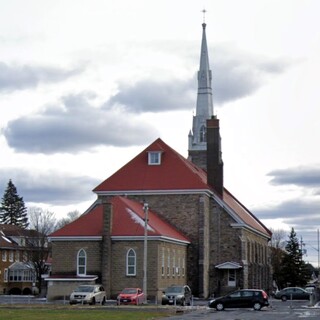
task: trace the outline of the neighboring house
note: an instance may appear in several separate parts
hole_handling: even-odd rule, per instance
[[[31,259],[33,250],[30,246],[30,241],[35,238],[36,234],[35,230],[26,230],[14,225],[6,224],[0,224],[0,281],[0,294],[30,294],[36,292],[36,276],[35,271],[30,260]]]
[[[200,66],[198,74],[198,93],[196,114],[193,118],[193,127],[189,134],[189,155],[187,160],[159,138],[124,166],[94,189],[98,198],[91,208],[77,220],[50,235],[52,246],[52,275],[49,279],[48,299],[69,295],[72,288],[81,282],[101,282],[106,289],[108,297],[115,297],[123,287],[130,286],[143,287],[143,258],[144,254],[142,221],[145,213],[143,207],[146,202],[150,213],[148,224],[148,244],[147,292],[149,297],[159,297],[168,284],[188,284],[196,296],[207,297],[213,295],[219,295],[237,288],[260,288],[271,291],[272,285],[271,269],[268,243],[271,237],[271,232],[238,200],[223,185],[223,168],[219,121],[213,114],[211,77],[204,24],[203,25]]]

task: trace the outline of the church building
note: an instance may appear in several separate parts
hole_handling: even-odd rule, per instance
[[[196,112],[193,118],[193,126],[188,137],[188,159],[182,156],[159,138],[153,142],[135,157],[94,189],[98,199],[76,220],[50,235],[49,239],[52,245],[52,273],[48,279],[48,300],[68,296],[77,285],[85,283],[102,283],[106,290],[108,298],[115,298],[124,287],[142,287],[145,283],[148,298],[160,299],[163,289],[172,284],[188,284],[191,288],[194,296],[204,297],[217,296],[241,288],[260,288],[269,291],[272,283],[269,247],[271,232],[232,194],[224,187],[220,131],[220,123],[213,111],[212,74],[210,70],[206,36],[206,24],[203,23]],[[147,260],[145,261],[145,248],[147,238]]]

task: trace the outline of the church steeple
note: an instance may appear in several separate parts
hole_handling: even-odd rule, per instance
[[[207,45],[205,27],[206,29],[206,25],[204,22],[202,25],[203,29],[202,38],[201,48],[200,63],[200,68],[198,72],[198,90],[196,112],[196,116],[203,117],[210,119],[213,114],[212,88],[212,73],[210,69],[209,63],[209,59]]]
[[[198,157],[206,157],[207,141],[207,127],[206,120],[212,118],[213,114],[212,84],[212,73],[210,69],[206,35],[206,22],[201,25],[203,29],[202,33],[202,37],[200,59],[200,67],[198,73],[198,88],[196,110],[196,114],[193,118],[193,127],[189,134],[189,159],[201,167],[206,168],[206,159],[201,159],[197,160]]]

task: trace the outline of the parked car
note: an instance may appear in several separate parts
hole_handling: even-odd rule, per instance
[[[163,292],[162,301],[162,305],[173,305],[175,304],[183,306],[186,305],[190,305],[191,303],[192,297],[192,293],[190,287],[186,285],[174,285],[169,287]]]
[[[75,304],[80,303],[85,304],[89,304],[93,305],[97,303],[104,304],[105,304],[106,300],[106,293],[102,285],[80,285],[71,293],[70,298],[70,304]]]
[[[124,304],[132,304],[136,305],[143,304],[145,301],[145,295],[141,289],[139,288],[126,288],[121,291],[117,298],[117,305]]]
[[[276,292],[275,297],[277,299],[281,299],[282,301],[291,300],[289,299],[296,300],[309,300],[310,298],[310,293],[303,289],[299,287],[288,287]]]
[[[209,302],[209,308],[216,308],[216,310],[221,311],[227,308],[252,308],[255,310],[260,310],[262,307],[269,306],[268,295],[264,290],[256,289],[242,289],[233,292],[229,294],[222,297],[219,297],[210,301]]]

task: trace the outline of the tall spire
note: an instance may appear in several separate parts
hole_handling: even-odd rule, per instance
[[[198,91],[197,100],[196,115],[206,117],[206,119],[210,119],[213,114],[212,88],[212,73],[210,69],[208,52],[206,36],[206,25],[204,22],[202,25],[203,29],[202,38],[201,48],[200,63],[200,68],[198,72]]]
[[[200,59],[200,65],[198,73],[198,88],[196,108],[196,114],[193,118],[193,125],[192,130],[189,134],[189,158],[194,162],[198,161],[194,161],[195,151],[206,151],[207,145],[207,139],[206,135],[207,131],[207,127],[206,120],[212,118],[213,114],[212,84],[212,73],[210,69],[208,52],[206,36],[206,24],[207,23],[203,22],[202,27],[202,37]],[[203,10],[204,15],[206,10]],[[203,166],[198,163],[198,165]]]

